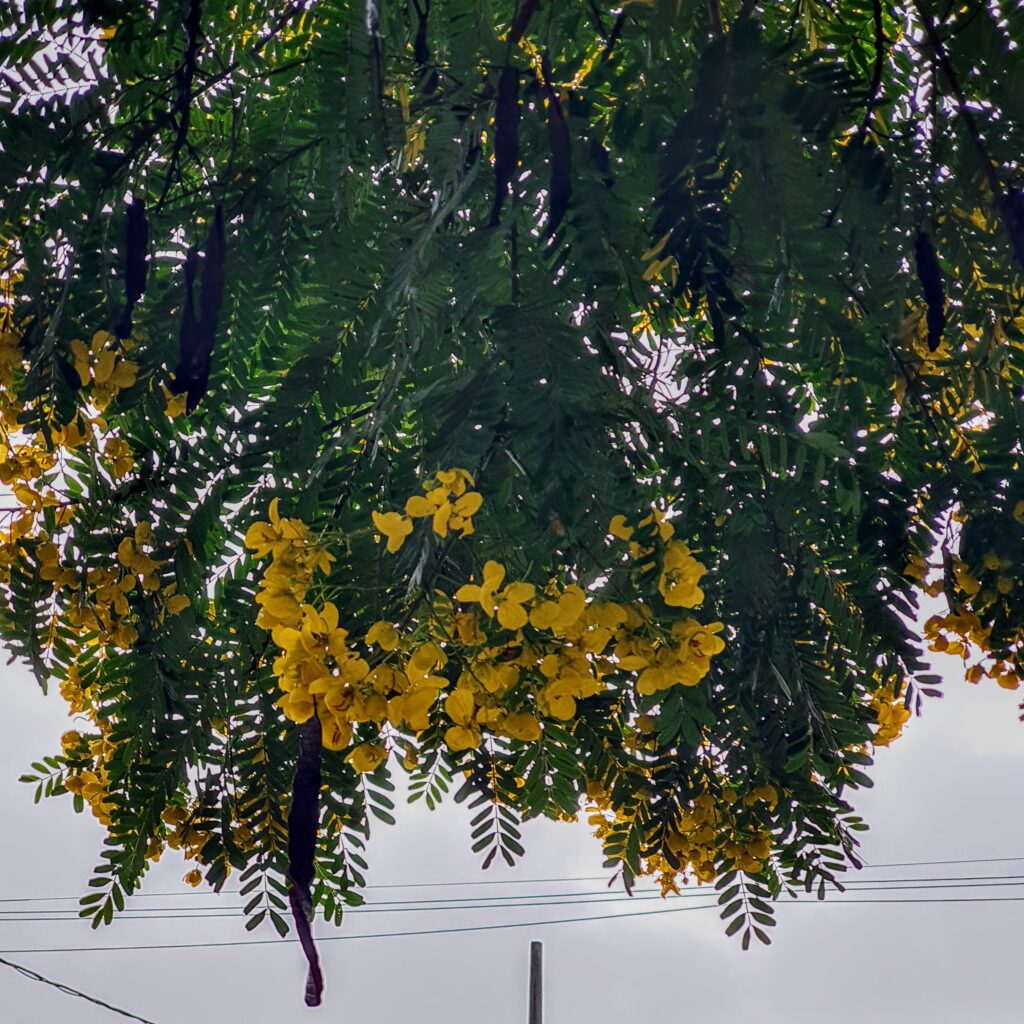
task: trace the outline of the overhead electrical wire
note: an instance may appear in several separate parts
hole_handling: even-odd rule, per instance
[[[373,933],[320,936],[317,942],[350,941],[381,938],[394,938],[480,932],[610,920],[629,917],[639,917],[719,908],[719,903],[715,902],[681,907],[666,907],[659,909],[530,921],[508,922],[440,928],[416,929]],[[212,948],[270,945],[297,942],[298,939],[286,937],[260,940],[231,940],[212,942],[189,942],[106,946],[21,948],[0,950],[0,954],[23,955],[49,953],[72,953]],[[924,905],[962,903],[995,903],[1024,902],[1024,896],[973,897],[877,898],[860,899],[840,896],[826,899],[798,899],[787,905],[799,904],[820,906],[827,905],[831,906],[851,904],[919,904]]]
[[[26,967],[0,957],[0,964],[11,968],[28,979],[45,984],[54,988],[64,994],[82,999],[99,1006],[111,1012],[144,1024],[155,1024],[151,1020],[122,1009],[105,1001],[64,984],[46,977]]]
[[[597,876],[568,876],[545,878],[515,879],[493,879],[439,882],[377,883],[362,886],[364,890],[387,889],[424,889],[454,887],[489,887],[501,885],[560,884],[598,881],[607,882],[608,874]],[[1024,856],[988,857],[945,860],[923,860],[907,862],[889,862],[874,864],[864,864],[862,870],[867,871],[885,868],[906,867],[924,867],[960,864],[974,864],[1024,862]],[[131,899],[198,897],[211,896],[238,895],[238,889],[216,892],[207,890],[192,892],[180,890],[150,893],[141,892],[132,894]],[[79,902],[80,896],[65,896],[0,897],[0,904],[43,902]],[[872,879],[850,880],[845,884],[870,883],[883,880]],[[468,897],[465,899],[484,899],[487,897]],[[489,897],[496,900],[507,897]]]
[[[346,909],[346,915],[373,913],[424,913],[444,911],[487,911],[533,907],[620,903],[632,903],[662,898],[659,891],[645,890],[633,896],[618,892],[538,894],[526,894],[519,896],[466,898],[447,900],[380,901]],[[962,878],[936,879],[899,879],[879,880],[879,884],[859,884],[849,891],[858,893],[918,890],[976,889],[1024,886],[1024,876],[975,876]],[[119,913],[119,920],[179,920],[240,917],[243,905],[212,909],[207,906],[194,907],[126,908]],[[75,921],[81,918],[76,909],[33,910],[0,910],[0,923],[41,923]],[[706,898],[710,893],[706,888],[673,895],[670,899]]]

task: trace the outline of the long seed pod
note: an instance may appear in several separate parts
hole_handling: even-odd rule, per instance
[[[550,164],[549,201],[549,213],[545,233],[549,238],[554,234],[567,212],[572,192],[571,142],[567,122],[557,93],[553,86],[550,60],[546,53],[542,59],[542,71],[547,102],[547,128]]]
[[[288,837],[287,844],[289,861],[287,875],[290,884],[289,899],[299,940],[309,965],[304,1000],[308,1006],[320,1006],[324,984],[317,951],[310,926],[313,916],[311,885],[315,874],[315,856],[319,818],[319,794],[321,783],[321,748],[322,726],[316,713],[300,727],[299,754],[293,781],[291,805],[288,816]]]
[[[225,275],[225,234],[222,208],[217,206],[214,221],[205,243],[201,269],[201,285],[198,318],[194,313],[193,294],[195,274],[195,251],[190,250],[186,263],[186,298],[179,340],[179,362],[174,374],[172,389],[175,393],[188,392],[186,407],[191,414],[206,393],[217,327],[222,304]]]
[[[921,284],[927,308],[927,338],[929,350],[934,352],[941,342],[946,322],[944,285],[941,271],[931,239],[926,232],[921,231],[917,234],[915,245],[917,274]]]
[[[1018,262],[1024,267],[1024,192],[1016,189],[1012,189],[1005,192],[1000,198],[999,205],[1005,229]]]
[[[144,201],[136,196],[126,209],[126,220],[124,258],[125,308],[115,327],[115,334],[120,340],[130,336],[132,328],[132,316],[135,305],[142,296],[145,290],[148,271],[148,254],[149,232]]]
[[[193,246],[187,251],[184,270],[185,283],[182,319],[179,330],[179,360],[174,372],[171,383],[171,389],[174,393],[179,394],[190,390],[190,376],[199,346],[199,329],[194,307],[194,288],[199,259],[198,249]]]
[[[222,207],[218,205],[215,211],[214,221],[205,244],[201,284],[199,326],[201,339],[211,350],[222,304],[225,278],[225,233]]]
[[[522,0],[510,27],[507,39],[509,45],[513,46],[517,45],[524,35],[529,23],[539,6],[539,0]]]
[[[412,0],[413,6],[417,19],[417,27],[413,45],[413,58],[418,68],[424,68],[430,60],[430,52],[427,40],[428,25],[431,5],[431,0]]]
[[[512,186],[518,166],[519,156],[518,130],[520,117],[519,110],[519,74],[516,68],[507,65],[503,68],[498,84],[495,117],[495,194],[489,226],[493,227],[499,223],[501,208],[506,194]]]

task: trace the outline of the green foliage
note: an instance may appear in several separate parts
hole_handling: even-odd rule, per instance
[[[336,556],[313,596],[334,602],[355,638],[380,619],[431,635],[425,607],[498,559],[515,578],[578,584],[611,601],[634,579],[606,544],[610,517],[672,507],[674,525],[707,567],[705,608],[725,625],[726,648],[702,683],[642,696],[616,671],[571,721],[546,720],[540,741],[492,737],[477,751],[448,750],[439,707],[426,731],[389,734],[395,761],[408,758],[410,796],[436,806],[451,790],[473,810],[471,841],[484,864],[521,857],[520,819],[569,816],[606,798],[616,813],[602,828],[607,859],[628,884],[660,861],[667,876],[687,867],[672,839],[702,793],[724,801],[769,786],[776,799],[735,803],[731,828],[748,843],[770,833],[772,853],[754,862],[720,834],[712,860],[727,933],[768,943],[772,900],[785,887],[831,885],[854,853],[860,828],[846,792],[871,783],[872,741],[888,742],[884,716],[934,690],[914,622],[922,582],[943,595],[1004,686],[1022,678],[1024,479],[1022,468],[1024,185],[1017,159],[1024,146],[1023,15],[1002,5],[756,3],[518,4],[512,1],[121,4],[106,22],[67,3],[19,3],[0,13],[0,256],[3,262],[2,481],[56,497],[46,508],[23,495],[3,517],[3,632],[9,648],[93,717],[97,732],[33,767],[38,796],[60,794],[103,766],[91,803],[110,831],[82,914],[107,923],[165,842],[184,847],[216,889],[239,870],[249,923],[287,927],[287,807],[299,741],[280,708],[269,635],[255,623],[260,568],[241,540],[276,498]],[[314,901],[335,922],[360,899],[371,821],[394,821],[388,762],[367,774],[325,749]],[[194,411],[172,419],[189,247],[202,247],[219,210],[226,226],[225,281],[204,394]],[[485,501],[472,538],[441,538],[419,525],[394,557],[375,541],[370,513],[399,508],[438,468],[467,467]],[[90,357],[72,345],[116,328],[124,308],[126,198],[145,203],[149,233],[148,278],[129,339],[104,335]],[[148,522],[154,589],[136,585],[117,621],[99,621],[98,572],[123,573],[118,546]],[[942,272],[946,322],[942,346],[930,351],[914,252],[919,232],[930,238]],[[564,221],[547,237],[553,150],[548,121],[555,96],[568,132],[571,193]],[[495,225],[495,141],[513,134],[519,162]],[[138,371],[98,406],[101,347]],[[103,446],[114,437],[130,446],[131,468],[119,474]],[[76,585],[44,575],[49,542]],[[519,83],[513,112],[498,102],[505,70]],[[907,569],[935,556],[941,580]],[[376,739],[364,721],[352,744]],[[200,16],[194,39],[182,14]]]

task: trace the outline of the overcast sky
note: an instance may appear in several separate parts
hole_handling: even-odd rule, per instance
[[[0,955],[161,1024],[312,1021],[525,1024],[529,942],[542,938],[545,952],[545,1024],[630,1020],[725,1022],[900,1022],[1018,1024],[1024,1017],[1018,955],[1024,902],[780,906],[774,944],[743,954],[711,910],[459,934],[321,942],[327,987],[323,1007],[311,1011],[301,1002],[306,966],[297,945],[285,943],[236,948],[27,953],[30,948],[272,939],[269,927],[246,934],[240,917],[188,920],[118,920],[96,933],[83,922],[0,921]],[[945,700],[931,702],[898,743],[878,754],[875,789],[862,795],[857,806],[873,826],[862,847],[868,863],[1024,856],[1024,724],[1017,722],[1019,694],[965,684],[955,666],[947,675]],[[33,805],[31,788],[15,781],[32,759],[57,750],[59,735],[69,724],[60,696],[43,697],[25,669],[2,668],[4,716],[0,716],[0,809],[5,825],[0,853],[0,898],[76,896],[84,891],[102,836],[90,815],[73,815],[68,797]],[[585,827],[540,822],[525,829],[527,855],[515,872],[496,867],[482,874],[470,846],[462,807],[430,813],[418,805],[404,809],[396,829],[378,826],[369,849],[374,884],[599,876],[600,850]],[[687,906],[652,900],[600,906],[352,914],[340,934],[318,923],[320,936],[467,926]],[[0,967],[0,1018],[6,1024],[64,1021],[91,1024],[125,1019]],[[370,890],[369,900],[601,891],[600,881],[543,885],[525,882],[477,889]],[[873,869],[860,879],[1024,874],[1024,859],[1014,862]],[[170,853],[148,878],[145,892],[185,892],[182,861]],[[237,895],[139,898],[131,906],[239,906]],[[1024,896],[1024,885],[924,893],[908,889],[891,894],[903,897]],[[75,905],[0,903],[0,919],[11,911]]]

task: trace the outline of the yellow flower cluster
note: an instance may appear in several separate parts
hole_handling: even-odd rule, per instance
[[[904,699],[904,686],[884,686],[876,690],[870,704],[876,715],[878,727],[872,741],[876,747],[887,746],[900,737],[903,727],[910,718],[911,713]]]
[[[123,650],[129,649],[137,639],[137,632],[131,623],[134,617],[127,598],[138,583],[145,592],[159,596],[160,618],[165,614],[178,614],[190,605],[188,597],[176,593],[177,583],[162,584],[158,573],[164,564],[144,552],[147,547],[151,547],[153,534],[150,523],[142,522],[136,526],[133,536],[124,538],[117,548],[118,567],[93,567],[83,573],[63,561],[59,550],[45,533],[39,534],[43,540],[35,549],[39,577],[52,583],[55,592],[65,589],[81,592],[59,618],[60,625],[79,634],[97,630],[103,638]]]
[[[568,722],[578,714],[578,703],[605,690],[608,675],[633,675],[638,693],[647,697],[675,686],[696,686],[710,671],[711,658],[725,649],[721,623],[702,624],[690,618],[660,623],[644,603],[594,600],[579,585],[550,583],[542,590],[525,581],[508,581],[506,567],[491,559],[483,567],[481,581],[464,584],[451,596],[435,593],[430,611],[402,634],[392,623],[375,622],[360,641],[340,626],[338,609],[330,601],[317,605],[306,600],[314,569],[327,570],[331,556],[309,543],[307,526],[300,521],[280,518],[276,499],[270,509],[270,521],[251,525],[245,543],[259,557],[272,557],[260,584],[258,624],[269,630],[279,653],[272,665],[282,693],[277,702],[288,719],[302,723],[317,714],[323,727],[324,746],[338,751],[352,744],[356,725],[362,738],[383,736],[389,727],[416,734],[426,730],[444,710],[446,743],[453,752],[479,748],[486,734],[532,743],[542,736],[542,719]],[[435,531],[466,531],[482,503],[466,470],[440,471],[426,497],[408,501],[409,519],[430,513]],[[704,598],[695,581],[705,570],[682,543],[672,540],[673,526],[654,512],[639,524],[664,542],[664,592],[689,608]],[[345,756],[357,771],[373,771],[388,753],[384,744],[363,741]],[[374,521],[395,551],[406,534],[378,512]],[[655,548],[637,545],[635,558],[656,559]]]
[[[119,480],[129,475],[135,467],[135,459],[131,448],[126,441],[120,438],[110,438],[104,443],[103,458],[114,480]]]
[[[84,387],[91,385],[91,399],[94,406],[101,411],[105,410],[121,390],[132,387],[136,382],[138,367],[136,363],[114,352],[121,344],[114,335],[102,330],[94,333],[90,346],[79,340],[72,341],[70,346],[75,369]]]
[[[960,657],[966,662],[977,647],[983,655],[990,653],[990,628],[983,627],[977,614],[969,610],[945,615],[934,615],[925,622],[924,631],[930,650]],[[1005,660],[996,659],[985,665],[983,660],[967,669],[966,680],[974,685],[986,677],[992,679],[1002,688],[1010,690],[1018,689],[1024,676],[1021,666],[1008,664]]]
[[[374,524],[381,535],[387,539],[387,550],[392,553],[397,552],[413,529],[413,519],[430,518],[433,531],[443,539],[452,530],[464,537],[474,532],[472,517],[482,506],[482,497],[478,492],[468,489],[474,486],[473,476],[466,469],[454,468],[437,472],[432,480],[424,483],[425,496],[415,495],[406,500],[405,513],[373,511],[372,516]]]
[[[982,555],[980,563],[973,570],[959,558],[953,557],[950,564],[952,586],[961,604],[960,610],[929,617],[924,626],[924,636],[931,651],[962,658],[965,664],[977,650],[982,656],[982,660],[966,668],[965,679],[974,685],[984,678],[992,679],[1003,689],[1016,690],[1024,679],[1024,651],[1021,646],[1024,634],[1020,636],[1012,654],[1015,663],[993,658],[986,663],[986,657],[991,654],[990,637],[991,627],[984,627],[978,614],[1012,592],[1016,584],[1014,578],[1008,571],[1013,565],[1012,560],[990,549]],[[926,594],[934,597],[944,593],[947,582],[943,574],[929,581],[931,567],[922,556],[914,555],[904,570],[904,575],[915,580]],[[1024,519],[1024,501],[1017,503]],[[1017,518],[1017,506],[1013,516]]]
[[[108,797],[107,787],[109,783],[106,766],[115,749],[108,738],[109,724],[97,720],[94,709],[84,703],[80,710],[88,714],[100,732],[92,738],[82,735],[75,730],[70,730],[63,735],[61,741],[65,756],[79,760],[88,757],[93,763],[93,768],[71,772],[63,780],[64,789],[81,797],[101,824],[107,826],[111,824],[110,814],[113,806]]]
[[[24,407],[17,397],[17,381],[22,368],[22,353],[19,335],[12,330],[0,330],[0,426],[12,430],[17,428],[19,415]]]
[[[655,564],[649,560],[655,555],[656,547],[644,545],[633,539],[638,530],[661,541],[664,545],[658,589],[666,604],[670,606],[691,609],[703,603],[704,595],[698,583],[708,569],[695,558],[689,547],[681,541],[672,539],[676,531],[663,510],[655,508],[634,527],[630,526],[623,515],[614,515],[609,524],[609,534],[630,543],[630,557],[641,564],[641,569],[651,568]]]
[[[279,499],[275,498],[269,506],[269,522],[256,522],[250,526],[244,539],[245,545],[260,559],[270,556],[272,561],[260,582],[260,593],[255,598],[261,609],[256,623],[263,628],[270,630],[279,625],[294,627],[302,623],[302,605],[316,570],[327,571],[334,557],[310,541],[307,525],[298,519],[282,518],[279,513]]]
[[[724,858],[741,871],[754,875],[761,873],[772,850],[771,833],[763,827],[741,827],[733,808],[741,796],[734,788],[722,784],[717,797],[706,789],[695,796],[681,812],[671,828],[666,833],[660,824],[644,846],[649,851],[643,858],[640,875],[657,876],[663,895],[679,892],[678,883],[686,883],[691,874],[701,883],[713,883],[717,875],[716,863]],[[591,780],[587,782],[588,821],[595,829],[595,834],[607,848],[615,833],[615,826],[630,819],[614,808],[609,794],[597,783]],[[764,784],[744,793],[742,805],[750,808],[762,803],[770,813],[778,804],[778,793],[772,785]]]
[[[108,798],[107,787],[108,782],[105,768],[96,772],[88,770],[66,776],[63,785],[68,792],[80,796],[88,805],[99,822],[108,827],[111,823],[110,813],[113,807]]]

